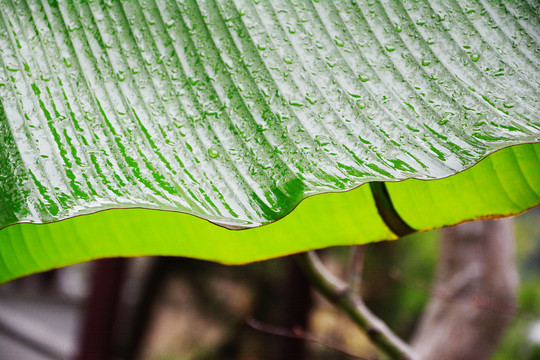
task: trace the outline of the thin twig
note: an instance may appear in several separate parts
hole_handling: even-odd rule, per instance
[[[254,329],[268,334],[295,339],[299,339],[319,344],[332,349],[338,352],[355,359],[364,360],[372,360],[374,359],[359,356],[351,353],[339,346],[331,344],[300,328],[288,329],[268,324],[266,324],[252,318],[246,319],[247,325]]]
[[[351,289],[351,294],[356,297],[361,297],[362,274],[366,249],[366,245],[359,245],[357,246],[353,246],[351,250],[351,257],[350,262],[349,277],[348,282]]]
[[[408,345],[390,330],[385,323],[371,312],[359,297],[353,295],[350,290],[349,286],[340,279],[331,274],[322,263],[316,253],[312,251],[297,255],[297,259],[302,268],[314,287],[334,305],[346,313],[350,318],[354,322],[367,333],[366,334],[377,347],[393,359],[406,360],[415,360],[419,359],[410,346]]]

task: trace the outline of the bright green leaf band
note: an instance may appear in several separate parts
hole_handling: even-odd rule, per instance
[[[474,219],[496,217],[503,215],[520,213],[540,203],[540,144],[525,144],[504,149],[488,157],[470,169],[453,176],[435,181],[408,180],[400,183],[387,183],[390,195],[397,211],[406,223],[416,229],[424,230],[456,224],[465,220]]]
[[[371,193],[367,185],[348,192],[321,194],[304,200],[292,213],[277,222],[251,230],[227,230],[190,215],[165,211],[134,209],[111,210],[44,225],[32,224],[13,225],[0,231],[0,283],[23,275],[52,268],[103,257],[149,255],[168,255],[183,256],[234,264],[256,261],[326,246],[357,244],[396,238],[383,223],[379,216]],[[435,181],[410,180],[398,183],[387,183],[390,195],[397,210],[407,223],[421,231],[480,217],[516,214],[540,203],[540,144],[526,144],[499,151],[468,170],[448,178]]]
[[[336,193],[321,194],[304,200],[291,214],[274,223],[249,230],[229,230],[190,215],[166,211],[134,209],[110,210],[90,215],[81,216],[49,224],[21,224],[10,226],[0,231],[0,282],[38,271],[103,257],[149,255],[168,255],[183,256],[216,261],[231,264],[239,264],[281,256],[310,249],[338,245],[361,243],[396,237],[386,227],[378,216],[369,188],[364,186],[346,194]]]

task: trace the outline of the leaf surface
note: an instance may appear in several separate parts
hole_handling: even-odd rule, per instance
[[[0,227],[1,281],[43,269],[98,257],[161,254],[183,255],[230,263],[243,263],[320,247],[395,238],[397,231],[384,214],[367,182],[383,182],[391,210],[413,231],[454,224],[468,219],[518,213],[539,203],[539,145],[523,145],[498,152],[469,170],[451,177],[501,148],[540,140],[540,29],[538,6],[521,0],[504,3],[453,2],[247,1],[207,2],[183,1],[97,2],[73,1],[49,3],[1,1],[0,11]],[[261,228],[233,232],[211,225],[201,218],[231,228]],[[307,199],[289,215],[302,199],[317,194],[355,189],[345,194],[326,194]]]

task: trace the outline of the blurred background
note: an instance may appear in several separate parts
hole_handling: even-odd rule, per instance
[[[237,359],[242,360],[333,359],[375,358],[377,353],[365,336],[349,319],[312,291],[291,257],[281,258],[243,266],[228,267],[213,263],[181,258],[141,258],[104,260],[72,266],[20,279],[0,286],[0,360],[84,359],[80,355],[83,348],[101,348],[106,350],[112,359],[185,359],[190,360]],[[410,337],[428,300],[432,295],[431,284],[437,265],[440,230],[405,237],[398,241],[377,243],[367,246],[363,282],[363,297],[370,308],[404,339]],[[540,359],[540,207],[513,218],[516,235],[516,256],[519,272],[518,310],[493,359]],[[349,258],[349,247],[321,250],[320,255],[334,273],[345,277]]]

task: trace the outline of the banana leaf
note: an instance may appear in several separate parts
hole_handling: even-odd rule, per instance
[[[540,204],[540,4],[524,1],[492,2],[462,1],[281,1],[275,0],[163,1],[0,1],[0,282],[56,267],[103,257],[151,255],[187,256],[230,264],[241,264],[328,246],[369,243],[469,220],[514,215]]]

